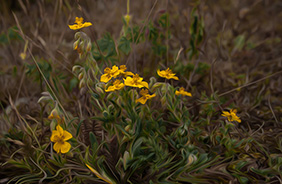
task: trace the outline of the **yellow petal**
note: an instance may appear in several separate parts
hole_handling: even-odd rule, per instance
[[[114,91],[116,90],[115,86],[109,86],[108,89],[104,90],[107,92]]]
[[[122,79],[124,80],[124,84],[127,86],[131,86],[133,81],[134,80],[130,77],[125,78],[127,79]]]
[[[164,73],[164,71],[160,71],[158,68],[157,73],[157,74],[161,77],[165,78]]]
[[[132,72],[126,71],[128,72],[123,73],[128,76],[129,74],[129,76],[133,76],[134,74]]]
[[[83,27],[88,27],[92,25],[93,24],[89,22],[85,22],[82,26]]]
[[[140,95],[144,96],[148,94],[148,89],[143,89],[140,91]]]
[[[66,142],[65,141],[62,145],[61,143],[61,147],[60,150],[61,148],[61,153],[66,153],[70,150],[71,146],[70,143]]]
[[[171,78],[177,80],[178,80],[180,79],[176,76],[172,76]]]
[[[149,95],[149,99],[150,99],[156,96],[156,94],[152,94],[154,95]]]
[[[80,29],[80,27],[76,24],[72,25],[68,25],[70,29],[75,30]]]
[[[50,140],[53,142],[57,142],[60,138],[60,133],[58,131],[54,130],[53,129],[52,134]]]
[[[148,83],[144,81],[141,82],[142,88],[143,86],[147,88],[148,88]],[[140,88],[140,87],[139,86],[139,88]]]
[[[72,138],[73,137],[72,134],[71,135],[68,131],[64,130],[63,133],[63,135],[64,139],[62,140],[66,141]]]
[[[136,103],[139,102],[142,104],[145,104],[147,100],[147,98],[146,97],[142,97],[138,99],[136,99]]]
[[[111,77],[107,74],[103,74],[100,79],[101,82],[107,83],[112,77]]]
[[[230,113],[235,113],[236,115],[237,111],[236,109],[232,109],[231,108]]]
[[[184,95],[192,97],[191,96],[193,95],[190,93],[185,91],[184,94]]]
[[[124,72],[127,68],[126,65],[120,65],[120,70]]]
[[[122,83],[117,86],[116,87],[117,91],[118,90],[122,89],[125,85]]]
[[[109,67],[106,67],[104,70],[105,75],[106,74],[110,74],[111,70]]]
[[[56,129],[60,135],[63,135],[63,131],[64,131],[62,127],[59,125],[58,126],[57,124]]]
[[[61,151],[62,144],[60,142],[56,142],[53,147],[54,150],[58,153],[62,152]]]
[[[223,111],[222,117],[223,116],[225,116],[226,117],[230,115],[230,113],[226,111]]]

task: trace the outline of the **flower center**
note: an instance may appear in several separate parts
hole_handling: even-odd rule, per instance
[[[63,144],[65,142],[64,139],[65,137],[64,136],[60,136],[57,142],[61,144]]]

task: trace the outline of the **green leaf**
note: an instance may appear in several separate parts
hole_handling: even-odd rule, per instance
[[[119,42],[118,49],[126,54],[126,55],[130,53],[129,52],[131,51],[130,41],[125,38],[127,37],[122,37]]]
[[[234,41],[234,48],[238,49],[239,51],[242,50],[245,44],[245,36],[244,35],[240,35],[236,37]]]
[[[71,91],[73,91],[71,90],[77,86],[79,81],[78,80],[76,77],[74,77],[70,80],[69,89]]]
[[[115,43],[110,34],[108,33],[106,34],[105,34],[103,38],[98,40],[98,44],[100,49],[105,56],[106,57],[116,56],[117,54],[115,48]]]
[[[14,26],[10,28],[9,27],[7,35],[10,40],[18,40],[23,41],[22,37],[19,35],[17,31],[20,30],[16,27],[18,26]]]
[[[3,33],[0,35],[0,43],[3,44],[7,44],[8,43],[8,39],[6,35]]]
[[[98,143],[97,139],[96,138],[96,137],[93,132],[89,132],[89,137],[91,145],[94,149],[97,147]]]

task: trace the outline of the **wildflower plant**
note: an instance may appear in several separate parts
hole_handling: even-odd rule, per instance
[[[38,102],[40,107],[40,118],[34,118],[30,116],[21,116],[16,107],[12,107],[16,114],[23,131],[18,133],[15,128],[11,129],[1,146],[15,150],[13,154],[6,154],[7,161],[3,162],[1,166],[11,165],[12,169],[21,168],[19,175],[9,178],[9,183],[107,183],[111,184],[124,183],[225,183],[231,180],[235,183],[254,183],[262,181],[268,182],[279,181],[275,178],[281,176],[281,161],[278,153],[281,146],[277,144],[276,154],[269,155],[266,149],[256,137],[260,127],[256,131],[252,130],[252,124],[248,125],[250,131],[239,127],[248,124],[243,115],[238,116],[235,107],[229,111],[222,110],[237,106],[233,99],[229,100],[213,88],[212,79],[204,76],[211,68],[207,64],[185,65],[178,58],[173,62],[173,53],[178,51],[168,43],[178,35],[171,31],[172,17],[169,11],[160,11],[154,15],[154,21],[145,21],[143,26],[133,24],[133,12],[129,12],[130,0],[127,0],[127,12],[123,17],[123,26],[119,36],[113,37],[108,33],[98,39],[91,37],[82,31],[93,24],[89,22],[84,22],[83,18],[76,17],[75,24],[66,26],[72,30],[76,30],[72,47],[73,54],[78,55],[67,78],[70,86],[66,85],[64,80],[60,78],[53,79],[50,71],[42,72],[40,66],[36,69],[40,71],[38,79],[44,78],[43,88],[46,88]],[[184,52],[191,60],[199,55],[200,46],[204,36],[204,26],[202,17],[198,13],[198,1],[191,13],[191,25],[187,31],[190,35],[189,48]],[[150,66],[139,67],[139,58],[135,58],[135,54],[145,45],[150,45],[150,50],[142,49],[142,56],[150,52]],[[209,80],[211,91],[202,91],[203,86],[192,80],[194,73],[205,85]],[[161,66],[165,66],[166,70],[161,70],[152,64],[154,60],[161,60]],[[269,166],[266,170],[258,166]],[[27,69],[32,73],[36,70]]]

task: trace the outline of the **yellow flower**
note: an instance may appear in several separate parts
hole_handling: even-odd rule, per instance
[[[56,108],[54,108],[51,112],[49,116],[48,117],[49,120],[51,120],[55,119],[59,125],[60,124],[65,120],[63,116],[60,116]]]
[[[129,25],[129,23],[132,17],[130,16],[132,15],[126,14],[124,17],[126,24],[127,25]]]
[[[142,104],[145,104],[147,100],[152,98],[156,96],[155,94],[151,95],[148,94],[148,90],[146,89],[144,90],[143,88],[140,92],[140,94],[142,97],[138,99],[136,99],[136,103],[139,102]]]
[[[190,97],[192,96],[191,93],[185,91],[183,87],[182,87],[178,90],[180,91],[176,90],[175,95],[191,96]]]
[[[138,76],[140,75],[136,74],[134,75],[132,76],[134,77],[127,77],[126,79],[122,79],[124,80],[124,84],[127,86],[136,87],[140,88],[144,87],[148,88],[148,83],[144,81],[141,81],[144,79]]]
[[[77,24],[72,25],[68,25],[70,29],[75,30],[80,29],[86,27],[88,27],[92,25],[92,23],[88,22],[83,23],[83,18],[82,17],[78,18],[80,17],[76,17],[75,22]]]
[[[117,79],[117,80],[114,81],[113,86],[109,86],[108,89],[104,90],[107,92],[118,90],[122,89],[125,85],[122,83],[121,82],[121,81]]]
[[[119,75],[121,75],[125,77],[129,76],[133,76],[134,74],[132,72],[126,71],[126,72],[124,71],[128,68],[124,65],[120,65]]]
[[[223,112],[222,116],[227,117],[228,121],[236,121],[240,123],[241,123],[240,117],[239,117],[236,115],[237,111],[235,108],[234,110],[232,109],[231,108],[230,113],[227,111],[223,111]]]
[[[166,70],[161,70],[163,71],[157,70],[158,75],[161,77],[168,79],[172,79],[179,80],[179,78],[173,73],[172,72],[168,67]]]
[[[114,77],[114,78],[117,77],[118,73],[119,75],[119,70],[117,66],[115,64],[112,68],[111,70],[109,67],[106,67],[104,70],[104,74],[101,76],[100,81],[103,82],[107,83],[110,79]]]
[[[66,142],[68,140],[72,138],[72,135],[68,132],[62,129],[63,128],[59,125],[57,125],[56,128],[56,130],[53,130],[52,133],[50,140],[55,143],[53,147],[54,150],[58,153],[66,153],[70,150],[71,146],[70,143]]]

